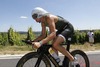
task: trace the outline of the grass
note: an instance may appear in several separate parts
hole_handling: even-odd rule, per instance
[[[18,54],[24,54],[30,52],[35,50],[31,47],[33,46],[26,46],[28,45],[20,46],[1,46],[0,44],[0,55],[11,54],[11,55]],[[85,51],[89,51],[100,50],[100,43],[95,44],[92,46],[89,45],[89,43],[86,43],[82,45],[81,44],[77,44],[71,45],[71,50],[78,49]]]
[[[10,55],[19,54],[23,54],[33,50],[31,46],[0,46],[0,54],[5,54],[3,55],[8,54],[12,54]]]
[[[71,46],[72,51],[73,50],[75,49],[79,49],[85,51],[91,51],[100,50],[100,43],[94,44],[93,43],[93,47],[92,45],[91,47],[89,43],[86,43],[82,45],[78,45],[76,44]]]

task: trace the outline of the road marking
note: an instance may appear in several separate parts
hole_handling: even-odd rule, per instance
[[[100,50],[98,51],[88,51],[84,53],[88,54],[100,54]]]
[[[20,58],[26,54],[21,54],[19,55],[0,55],[0,59],[16,59]]]
[[[10,55],[0,55],[0,59],[18,59],[25,55],[25,54],[16,55],[12,55],[8,54]],[[85,52],[87,55],[92,54],[100,54],[100,51],[89,51]],[[59,53],[59,56],[65,56],[61,53]]]

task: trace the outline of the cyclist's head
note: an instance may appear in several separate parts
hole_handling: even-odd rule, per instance
[[[34,8],[32,11],[32,15],[33,19],[40,18],[45,14],[48,13],[47,11],[42,8],[38,7]]]

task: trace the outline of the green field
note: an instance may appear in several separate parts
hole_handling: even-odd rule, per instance
[[[31,48],[33,47],[29,45],[26,45],[22,46],[0,46],[0,52],[1,56],[3,53],[3,55],[8,54],[14,55],[15,54],[23,54],[33,51],[35,51],[35,49]],[[94,46],[90,46],[89,43],[84,43],[86,44],[81,45],[83,44],[73,44],[75,45],[72,44],[71,46],[71,50],[78,49],[80,49],[84,51],[91,51],[100,50],[100,43],[94,44]]]

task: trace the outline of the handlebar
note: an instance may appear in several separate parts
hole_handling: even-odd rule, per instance
[[[29,40],[23,40],[21,41],[27,44],[32,44],[33,41]]]

